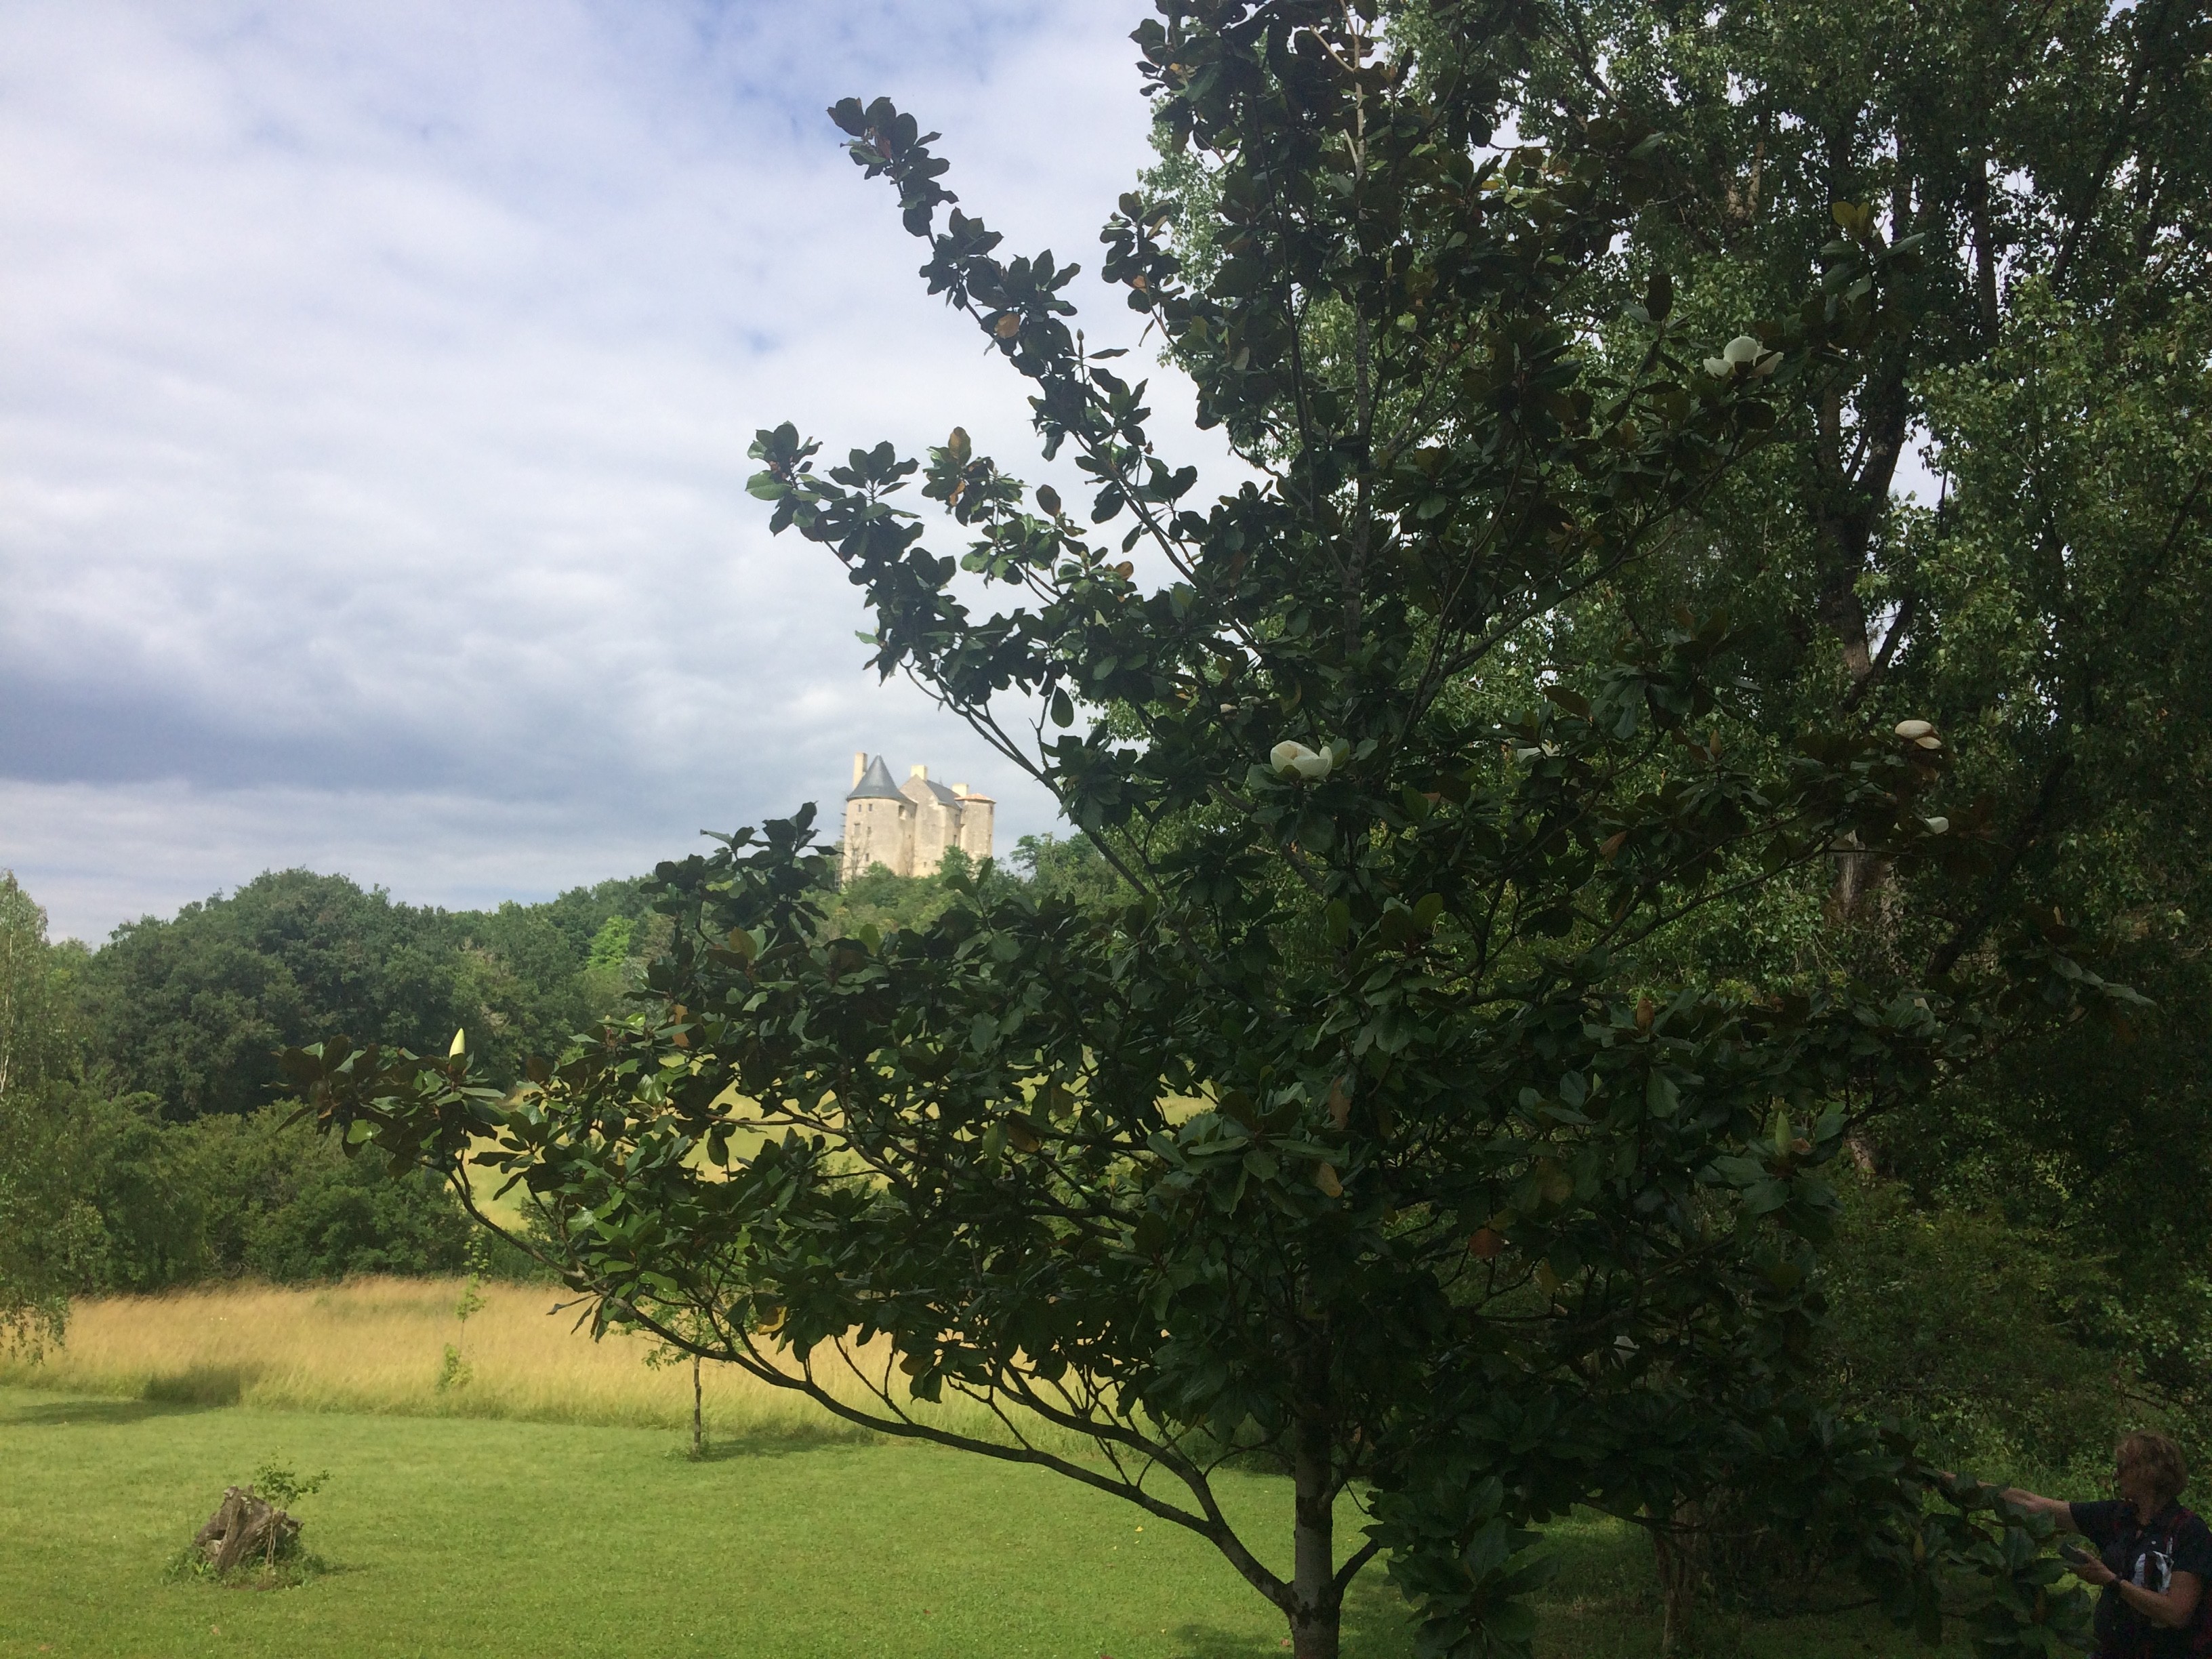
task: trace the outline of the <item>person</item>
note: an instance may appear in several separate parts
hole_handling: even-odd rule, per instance
[[[2103,1588],[2095,1612],[2096,1659],[2185,1659],[2212,1652],[2212,1608],[2203,1592],[2212,1575],[2212,1527],[2179,1503],[2188,1474],[2179,1447],[2163,1435],[2138,1431],[2123,1437],[2116,1449],[2115,1500],[2070,1503],[2010,1488],[2002,1495],[2013,1504],[2050,1518],[2058,1531],[2078,1533],[2096,1548],[2096,1554],[2069,1553],[2069,1568],[2083,1582]]]

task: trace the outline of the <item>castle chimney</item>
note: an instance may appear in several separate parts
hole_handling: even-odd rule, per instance
[[[927,778],[927,771],[926,764],[915,764],[910,769],[910,777],[921,779],[926,781]]]
[[[865,772],[867,757],[865,751],[856,751],[854,756],[852,784],[856,788]]]
[[[957,797],[965,798],[969,793],[969,785],[963,782],[953,782],[950,787],[953,793]]]

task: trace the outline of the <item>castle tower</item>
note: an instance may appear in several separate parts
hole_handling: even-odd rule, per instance
[[[965,783],[955,783],[951,787],[960,802],[960,824],[957,844],[971,859],[980,862],[993,857],[994,799],[971,790]]]
[[[993,856],[994,801],[959,784],[947,787],[930,781],[926,765],[915,765],[904,787],[896,786],[882,757],[855,753],[854,785],[846,799],[842,878],[849,881],[878,863],[899,876],[934,875],[946,851],[956,847],[978,862]]]
[[[901,876],[913,873],[913,804],[896,788],[880,756],[869,762],[864,755],[855,755],[855,781],[846,799],[841,879],[850,881],[878,862]]]

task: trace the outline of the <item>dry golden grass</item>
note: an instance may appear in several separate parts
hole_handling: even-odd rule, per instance
[[[495,1284],[482,1287],[483,1304],[465,1324],[455,1316],[463,1280],[370,1278],[318,1289],[230,1285],[156,1296],[88,1299],[74,1305],[65,1343],[36,1360],[0,1359],[0,1382],[152,1400],[321,1411],[508,1419],[647,1427],[688,1427],[692,1404],[692,1368],[685,1362],[657,1369],[645,1363],[654,1344],[614,1334],[598,1342],[574,1328],[576,1309],[548,1314],[561,1293],[552,1286]],[[810,1439],[862,1437],[866,1433],[810,1401],[726,1366],[704,1368],[703,1417],[711,1435]],[[969,1401],[915,1410],[949,1426],[1001,1438],[987,1411]],[[459,1348],[466,1380],[441,1385],[448,1344]],[[831,1384],[841,1398],[862,1399],[860,1380],[845,1371]],[[1064,1436],[1052,1436],[1056,1449],[1073,1449]]]

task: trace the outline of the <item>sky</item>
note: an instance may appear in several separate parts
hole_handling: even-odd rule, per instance
[[[832,840],[856,749],[996,797],[999,845],[1057,826],[1051,799],[911,686],[866,672],[860,599],[827,550],[769,533],[745,451],[755,428],[789,419],[837,452],[887,437],[911,453],[962,424],[1018,474],[1039,479],[1022,385],[921,282],[888,185],[862,179],[823,112],[839,96],[885,94],[942,133],[953,188],[1019,252],[1047,246],[1096,270],[1097,228],[1151,155],[1129,31],[1141,9],[1101,0],[737,0],[0,1],[0,854],[64,935],[87,939],[287,866],[340,872],[408,902],[472,908],[642,872],[720,830],[820,801]],[[1188,388],[1153,370],[1162,446],[1215,473],[1220,442],[1190,428]],[[1094,342],[1135,344],[1134,316],[1086,273],[1075,291]]]

